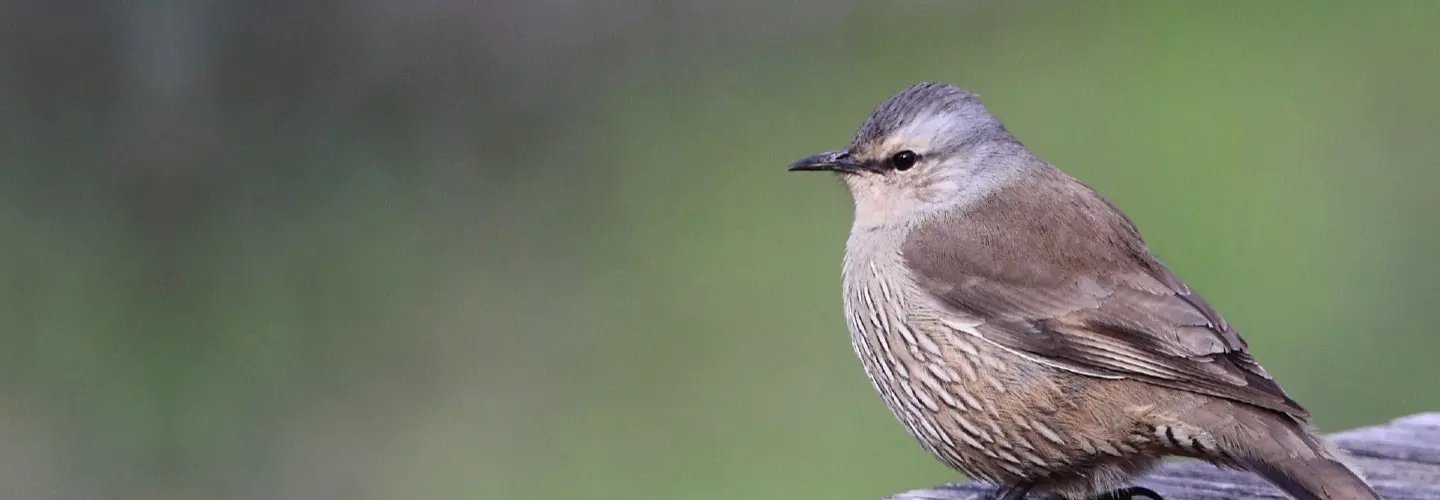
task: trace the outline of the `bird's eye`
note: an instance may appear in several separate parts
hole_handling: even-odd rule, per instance
[[[895,154],[891,157],[890,161],[894,169],[901,171],[907,170],[915,165],[919,159],[919,155],[909,150],[905,150]]]

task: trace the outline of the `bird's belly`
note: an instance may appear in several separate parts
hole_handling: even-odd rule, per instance
[[[923,321],[910,321],[904,311],[869,307],[862,296],[851,312],[849,324],[852,343],[872,384],[897,419],[927,451],[944,463],[978,480],[1005,482],[1042,475],[1045,471],[1063,468],[1069,462],[1061,433],[1054,424],[1065,410],[1064,389],[1056,385],[1051,369],[957,331]]]

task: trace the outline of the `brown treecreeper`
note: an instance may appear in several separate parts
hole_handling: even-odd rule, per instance
[[[803,158],[789,169],[835,171],[851,192],[856,212],[843,263],[844,308],[852,342],[874,387],[905,428],[936,458],[973,478],[998,485],[997,499],[1044,498],[1082,499],[1160,497],[1151,490],[1126,485],[1166,456],[1190,457],[1259,474],[1294,498],[1305,500],[1357,500],[1381,498],[1308,423],[1308,412],[1289,397],[1251,355],[1244,340],[1212,307],[1152,255],[1132,222],[1105,198],[1028,151],[971,92],[941,83],[922,83],[890,97],[867,118],[848,148]]]

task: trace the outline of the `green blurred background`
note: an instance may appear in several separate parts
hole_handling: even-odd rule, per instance
[[[0,2],[0,272],[0,498],[31,499],[634,499],[870,498],[958,479],[910,440],[871,391],[851,350],[840,313],[839,266],[851,208],[838,182],[783,172],[791,159],[844,145],[866,114],[889,94],[920,80],[943,80],[975,89],[1029,147],[1112,198],[1136,220],[1157,252],[1245,333],[1258,356],[1328,431],[1439,408],[1440,232],[1440,2],[877,2],[454,0]]]

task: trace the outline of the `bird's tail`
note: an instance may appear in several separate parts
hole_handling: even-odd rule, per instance
[[[1281,422],[1270,422],[1268,433],[1272,439],[1260,439],[1241,444],[1242,450],[1236,457],[1242,466],[1260,475],[1297,500],[1384,500],[1349,462],[1344,452],[1313,432],[1308,425],[1283,417]]]
[[[1381,496],[1363,479],[1353,470],[1337,460],[1322,458],[1303,459],[1294,458],[1272,461],[1263,461],[1247,464],[1250,469],[1264,477],[1277,487],[1297,500],[1382,500]]]

